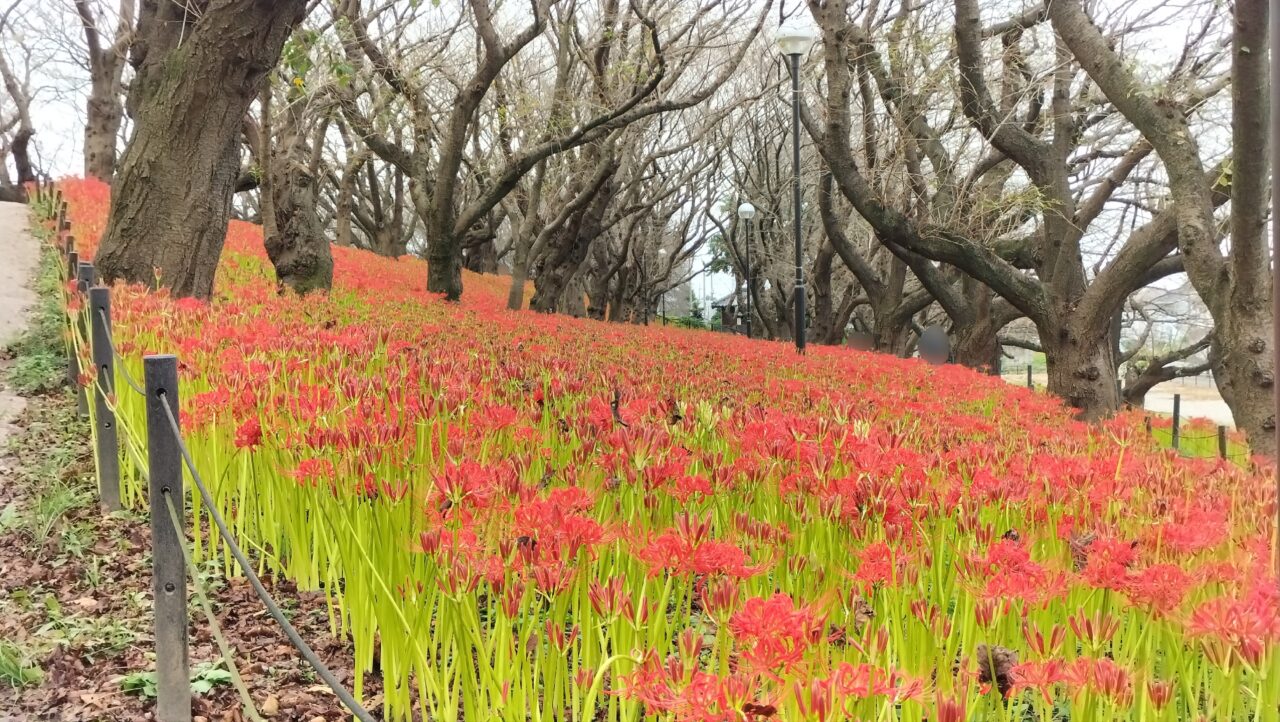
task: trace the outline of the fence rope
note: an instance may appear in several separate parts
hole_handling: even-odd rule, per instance
[[[145,397],[146,393],[137,382],[129,373],[127,366],[124,362],[124,357],[119,353],[114,344],[113,334],[113,330],[102,310],[98,308],[97,312],[105,329],[105,336],[112,354],[116,360],[115,367],[119,369],[127,385],[140,395]]]
[[[180,546],[184,561],[203,612],[210,626],[212,634],[219,649],[248,716],[254,722],[264,722],[258,711],[234,661],[234,655],[219,625],[210,602],[199,579],[199,571],[192,560],[185,541]],[[181,521],[170,492],[166,489],[164,497],[173,528],[177,529],[181,528]]]
[[[270,615],[281,627],[292,644],[355,717],[364,722],[375,722],[373,718],[345,688],[302,638],[273,600],[234,539],[217,509],[216,505],[195,465],[192,457],[179,428],[175,414],[166,395],[162,391],[159,395],[166,416],[184,462],[222,538],[259,598],[267,608]]]

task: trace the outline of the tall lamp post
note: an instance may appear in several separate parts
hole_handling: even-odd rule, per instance
[[[1280,210],[1280,187],[1278,183],[1280,167],[1280,1],[1269,0],[1269,30],[1271,39],[1270,70],[1270,172],[1273,189],[1271,199],[1272,208],[1271,223],[1273,303],[1273,363],[1280,369],[1280,219],[1276,212]],[[1280,418],[1280,386],[1277,386],[1273,400],[1276,418]],[[1274,562],[1278,583],[1280,583],[1280,550],[1277,550]],[[1277,465],[1275,482],[1280,495],[1280,465]],[[1280,450],[1280,423],[1275,428],[1277,447]],[[1280,534],[1280,506],[1277,510],[1277,534]]]
[[[800,170],[799,68],[802,56],[808,53],[818,38],[816,30],[811,25],[794,18],[781,25],[775,38],[782,53],[788,57],[792,81],[793,190],[793,218],[795,249],[795,287],[794,291],[795,319],[795,339],[797,352],[804,354],[806,332],[805,325],[805,303],[806,299],[803,269]]]
[[[750,250],[751,242],[751,221],[757,210],[748,202],[744,202],[738,208],[738,216],[744,223],[744,234],[746,289],[746,334],[748,338],[752,338],[752,270]]]
[[[666,304],[666,296],[670,289],[668,288],[664,288],[660,301],[660,312],[662,325],[667,325]],[[658,250],[658,254],[664,258],[667,254],[667,250],[664,248]],[[665,279],[664,280],[664,287],[665,285]]]

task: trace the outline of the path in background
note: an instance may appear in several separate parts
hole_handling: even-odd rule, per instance
[[[26,205],[13,203],[0,203],[0,351],[15,340],[27,326],[28,313],[37,298],[30,286],[38,265],[39,249],[37,242],[28,232],[29,209]],[[11,392],[4,380],[0,377],[0,445],[8,437],[13,420],[20,415],[26,404],[25,400]]]
[[[1180,413],[1183,419],[1206,418],[1217,424],[1234,428],[1234,421],[1229,408],[1222,399],[1211,377],[1205,376],[1168,382],[1156,386],[1146,396],[1145,409],[1156,413],[1172,415],[1174,394],[1181,394]],[[1002,378],[1008,382],[1024,386],[1026,381],[1025,367],[1019,371],[1008,368],[1003,369]],[[1040,372],[1033,375],[1033,382],[1041,388],[1048,383],[1046,373]]]

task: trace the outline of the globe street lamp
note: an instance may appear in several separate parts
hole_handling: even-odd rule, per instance
[[[744,221],[744,233],[746,289],[746,334],[748,338],[752,338],[752,312],[751,308],[752,298],[752,271],[750,251],[751,241],[751,221],[757,210],[748,202],[744,202],[738,208],[738,217]]]
[[[792,85],[793,185],[793,221],[795,240],[795,337],[797,352],[805,353],[805,286],[803,272],[800,173],[799,69],[801,57],[809,51],[818,38],[817,31],[809,24],[794,18],[781,25],[775,38],[781,51],[789,58]]]

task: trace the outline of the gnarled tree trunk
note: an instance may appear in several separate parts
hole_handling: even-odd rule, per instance
[[[317,212],[317,177],[319,173],[319,152],[325,126],[319,128],[313,149],[307,147],[300,102],[290,102],[279,123],[272,119],[271,89],[264,91],[264,126],[263,141],[268,147],[263,191],[264,247],[275,270],[278,283],[300,294],[331,289],[333,278],[333,259],[329,241]]]
[[[305,13],[305,0],[210,0],[200,3],[147,2],[143,7],[131,60],[138,69],[131,86],[129,106],[135,120],[134,132],[119,165],[108,222],[96,263],[103,279],[166,286],[177,296],[210,297],[227,227],[234,186],[239,174],[238,148],[243,118],[267,75],[278,63],[284,42]]]
[[[1082,329],[1067,325],[1057,329],[1040,329],[1040,336],[1047,362],[1049,391],[1065,400],[1069,405],[1077,409],[1081,418],[1090,421],[1103,419],[1119,407],[1120,401],[1113,344],[1107,327]]]

